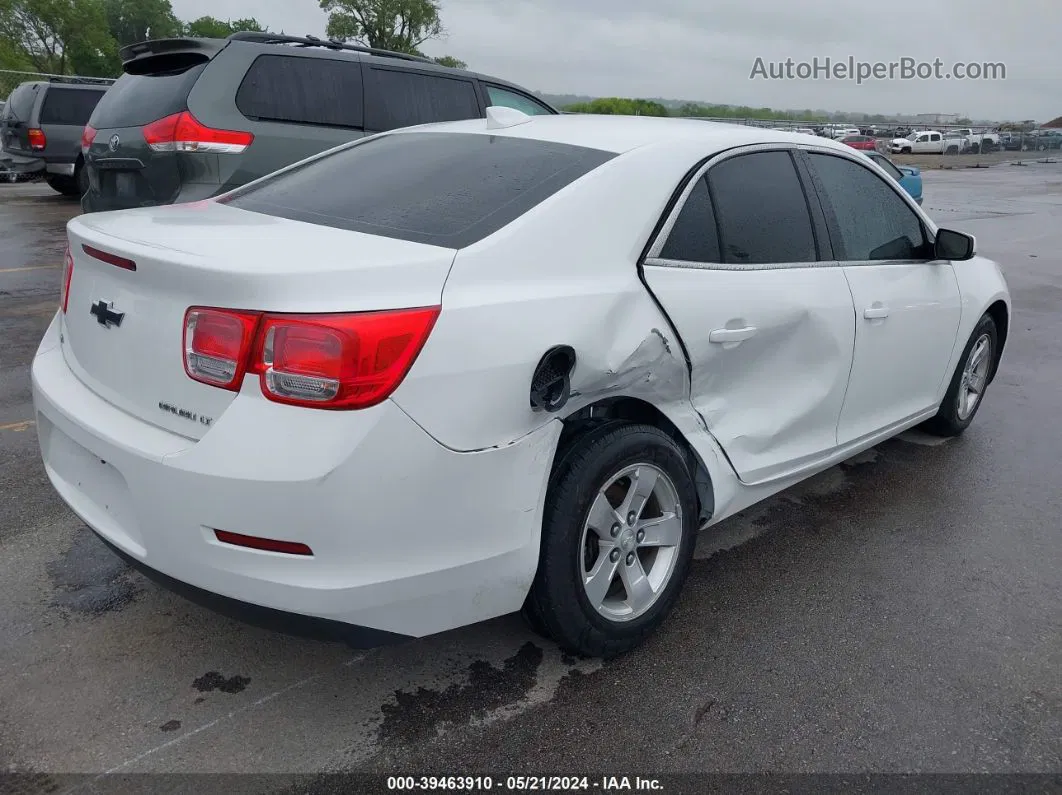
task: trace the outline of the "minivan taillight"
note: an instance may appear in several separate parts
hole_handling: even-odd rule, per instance
[[[47,145],[47,138],[43,130],[35,128],[33,129],[29,129],[27,133],[31,150],[38,151],[44,150]]]
[[[67,311],[72,274],[74,265],[72,255],[68,245],[65,252],[63,271],[60,303],[62,312],[64,315]]]
[[[233,310],[193,307],[186,312],[185,367],[190,378],[235,391],[239,391],[244,373],[259,374],[261,392],[271,401],[300,406],[333,409],[360,409],[376,405],[389,397],[405,378],[434,327],[441,308],[435,307],[341,314],[255,314]]]
[[[151,149],[158,152],[191,152],[226,154],[240,154],[254,141],[254,134],[247,132],[213,129],[202,124],[188,110],[161,119],[145,126],[142,131],[145,139]]]
[[[88,151],[92,145],[97,134],[97,130],[87,124],[83,130],[81,141],[81,146],[83,153]]]

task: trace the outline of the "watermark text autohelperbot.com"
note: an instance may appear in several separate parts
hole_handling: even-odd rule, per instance
[[[809,61],[799,61],[791,58],[781,61],[770,61],[757,56],[748,79],[783,80],[827,80],[854,81],[858,84],[873,80],[1006,80],[1006,65],[1001,62],[956,62],[949,65],[938,58],[931,61],[921,61],[912,57],[904,57],[894,61],[863,62],[850,56],[844,59],[820,58],[816,57]]]

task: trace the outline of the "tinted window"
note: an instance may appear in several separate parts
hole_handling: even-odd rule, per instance
[[[816,260],[816,249],[808,206],[791,157],[787,152],[775,151],[738,156],[724,161],[709,171],[709,181],[717,214],[724,262],[746,264],[806,262]]]
[[[887,158],[880,156],[873,156],[872,159],[891,176],[895,179],[898,180],[902,179],[903,175]]]
[[[516,109],[528,115],[552,115],[552,111],[545,106],[529,97],[519,93],[494,86],[486,85],[486,89],[489,97],[489,105]]]
[[[715,218],[708,189],[706,178],[701,178],[696,183],[681,210],[660,254],[660,258],[694,262],[720,262],[720,249]]]
[[[299,221],[451,248],[463,248],[497,231],[572,182],[615,156],[611,153],[569,145],[526,139],[475,134],[397,133],[368,140],[327,155],[233,193],[221,201],[243,209]]]
[[[890,184],[870,170],[844,158],[818,154],[810,154],[823,186],[841,234],[839,258],[852,261],[864,260],[919,259],[929,258],[921,221]]]
[[[368,71],[366,128],[375,131],[384,131],[427,123],[479,118],[481,114],[473,83],[467,80],[423,74],[409,71],[373,68]]]
[[[40,85],[24,84],[15,89],[8,98],[8,103],[4,110],[4,117],[25,122],[29,122]]]
[[[140,74],[125,74],[107,91],[97,106],[90,121],[91,125],[98,130],[142,126],[187,109],[187,97],[207,64],[200,64],[182,72],[176,73]]]
[[[361,62],[347,60],[271,55],[256,58],[237,92],[236,103],[241,113],[251,119],[357,128],[363,126],[363,100]]]
[[[53,86],[47,91],[40,115],[40,125],[52,124],[84,127],[88,122],[96,106],[101,101],[104,91],[82,89],[58,88]]]

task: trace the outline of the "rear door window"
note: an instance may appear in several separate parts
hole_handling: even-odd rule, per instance
[[[807,200],[789,151],[770,151],[737,156],[723,161],[709,170],[709,183],[717,215],[724,263],[753,265],[757,264],[813,262],[817,259],[816,244]]]
[[[87,124],[94,110],[104,95],[103,91],[97,90],[66,88],[51,86],[46,93],[39,120],[40,125],[65,125],[83,127]]]
[[[359,129],[364,125],[362,63],[353,60],[281,55],[262,55],[255,60],[244,79],[236,95],[237,107],[243,115],[253,120],[282,122]]]
[[[219,201],[241,209],[308,223],[449,248],[464,248],[506,226],[544,200],[615,156],[609,152],[564,144],[520,138],[472,134],[409,132],[380,136],[339,150],[235,191]]]
[[[373,131],[385,131],[427,123],[462,120],[482,117],[474,84],[467,80],[405,70],[369,67],[366,76],[366,128]]]

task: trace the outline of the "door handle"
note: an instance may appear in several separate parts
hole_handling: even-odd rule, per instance
[[[864,309],[864,318],[870,320],[888,318],[890,311],[888,307],[878,304],[872,306]]]
[[[709,342],[719,344],[742,342],[754,336],[757,332],[757,327],[748,326],[747,327],[736,329],[719,329],[711,331],[709,335]]]

